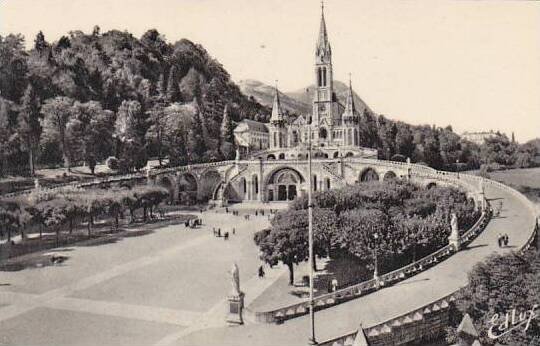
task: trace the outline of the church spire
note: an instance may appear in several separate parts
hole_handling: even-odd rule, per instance
[[[279,97],[279,91],[277,87],[277,82],[276,80],[275,93],[273,103],[271,116],[270,121],[270,122],[274,123],[275,122],[281,122],[284,120]]]
[[[330,45],[328,39],[328,35],[325,21],[324,12],[324,2],[321,2],[321,17],[319,33],[317,43],[317,55],[321,55],[321,53],[330,53],[331,49],[330,50]]]
[[[345,110],[343,116],[346,117],[354,117],[355,115],[354,95],[353,92],[351,78],[350,73],[349,75],[349,86],[346,101]]]

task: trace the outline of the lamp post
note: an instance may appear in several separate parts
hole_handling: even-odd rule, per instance
[[[378,264],[377,251],[378,243],[377,245],[378,237],[378,233],[375,232],[373,235],[374,243],[373,251],[374,263],[374,273],[373,277],[377,282],[379,278],[378,273]]]
[[[460,178],[459,173],[460,169],[459,171],[459,163],[460,163],[459,159],[456,159],[456,164],[457,176],[458,180]]]
[[[308,230],[309,260],[309,295],[310,317],[311,335],[308,340],[308,345],[317,345],[315,334],[314,303],[314,294],[313,289],[314,277],[313,262],[314,258],[313,247],[313,216],[312,193],[313,182],[312,169],[312,151],[311,128],[311,118],[308,122],[308,174],[309,178],[308,191]]]

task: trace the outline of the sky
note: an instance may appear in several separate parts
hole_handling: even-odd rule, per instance
[[[521,142],[540,136],[540,2],[530,1],[400,0],[325,0],[325,16],[333,52],[334,78],[346,82],[350,72],[355,91],[376,112],[394,119],[416,124],[451,125],[456,132],[490,130],[499,130],[508,134],[515,131],[516,139]],[[0,0],[0,35],[22,33],[31,45],[39,29],[43,31],[47,40],[54,41],[71,30],[91,32],[94,25],[99,25],[103,31],[111,29],[128,30],[139,38],[147,29],[155,28],[171,42],[185,38],[201,44],[223,64],[234,80],[253,79],[272,85],[277,81],[282,92],[303,89],[314,81],[314,49],[320,21],[320,0],[32,0]]]

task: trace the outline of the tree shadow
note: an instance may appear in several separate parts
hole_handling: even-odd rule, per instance
[[[476,244],[478,245],[468,246],[467,246],[461,249],[462,251],[466,251],[471,250],[476,248],[485,247],[489,245],[487,244]]]
[[[0,271],[9,272],[14,272],[21,271],[27,269],[37,269],[46,267],[51,266],[64,266],[66,261],[69,260],[69,256],[61,256],[60,255],[61,259],[52,255],[48,254],[41,254],[39,255],[22,258],[16,261],[12,261],[4,263],[0,265]]]
[[[318,271],[314,279],[314,287],[317,291],[318,295],[330,292],[332,289],[331,283],[333,279],[336,279],[338,283],[338,289],[341,288],[350,286],[370,279],[372,274],[370,270],[367,269],[366,265],[356,258],[350,255],[345,254],[341,254],[333,258],[329,259],[325,266]]]

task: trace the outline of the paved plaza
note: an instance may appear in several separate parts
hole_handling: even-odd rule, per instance
[[[219,211],[206,211],[201,215],[205,225],[195,230],[180,225],[164,226],[144,235],[123,238],[116,242],[91,245],[77,245],[59,249],[68,259],[64,264],[39,268],[28,268],[18,271],[0,273],[0,344],[21,345],[214,345],[213,340],[220,340],[219,345],[305,345],[309,329],[307,317],[296,318],[281,325],[253,324],[237,327],[225,326],[226,297],[230,290],[229,271],[233,262],[239,265],[242,290],[246,292],[246,306],[267,296],[280,296],[270,290],[287,272],[283,266],[267,269],[266,279],[257,278],[258,251],[253,241],[253,234],[268,225],[268,216],[251,216],[250,220]],[[509,251],[523,245],[528,237],[533,219],[523,203],[507,192],[494,187],[487,187],[487,198],[504,200],[502,216],[491,221],[485,231],[464,250],[432,268],[398,284],[341,305],[316,313],[318,340],[328,339],[356,329],[361,324],[368,326],[401,314],[452,292],[466,283],[467,271],[477,262],[495,251]],[[497,247],[496,236],[503,232],[509,234],[511,247],[503,250]],[[212,227],[231,232],[234,224],[237,232],[227,240],[213,236]]]
[[[222,212],[206,211],[201,216],[204,223],[202,227],[194,230],[181,225],[166,226],[147,235],[123,238],[119,241],[98,245],[77,245],[57,250],[69,259],[62,265],[0,273],[0,312],[1,344],[33,345],[114,344],[153,344],[170,335],[203,327],[225,326],[226,297],[231,289],[228,272],[235,261],[241,269],[242,287],[247,292],[246,303],[250,302],[284,272],[284,268],[267,269],[268,276],[260,281],[256,275],[259,264],[258,251],[253,241],[253,233],[268,225],[268,218],[251,216],[250,220]],[[229,240],[213,237],[212,227],[231,232]],[[232,236],[232,224],[237,230]]]

